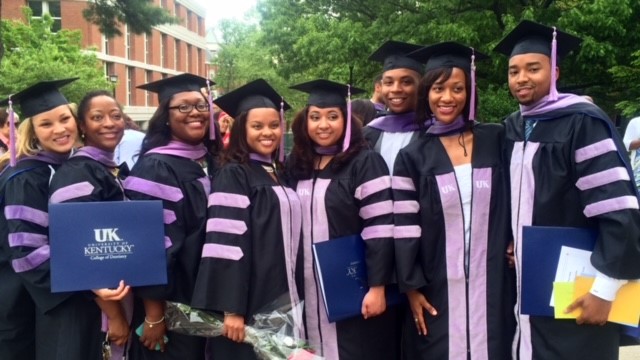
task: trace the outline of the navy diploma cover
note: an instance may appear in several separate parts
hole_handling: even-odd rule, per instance
[[[365,257],[365,244],[360,235],[352,235],[313,244],[314,259],[327,314],[328,320],[332,322],[356,316],[361,316],[362,301],[369,289]],[[396,286],[385,286],[387,307],[400,302],[400,296]]]
[[[49,230],[51,262],[51,274],[52,292],[74,291],[117,287],[120,280],[124,280],[127,285],[136,286],[166,284],[167,278],[162,202],[158,200],[146,201],[86,202],[49,204]]]

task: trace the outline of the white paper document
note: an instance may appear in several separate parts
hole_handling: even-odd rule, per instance
[[[574,248],[566,246],[562,246],[560,252],[558,265],[554,282],[574,282],[577,275],[578,276],[585,276],[596,277],[596,270],[592,265],[590,259],[592,252],[590,251]],[[554,307],[554,294],[552,291],[552,293],[549,306]]]

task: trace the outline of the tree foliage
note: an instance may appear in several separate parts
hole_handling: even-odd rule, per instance
[[[233,63],[234,78],[240,80],[245,72],[241,64],[254,62],[252,54],[260,54],[260,58],[269,60],[261,64],[253,63],[249,71],[254,77],[264,73],[277,78],[277,83],[290,84],[319,77],[345,82],[350,80],[350,69],[353,68],[352,83],[371,91],[371,80],[380,70],[380,65],[368,60],[368,56],[384,41],[389,39],[427,45],[443,41],[455,41],[473,46],[476,50],[490,55],[492,59],[477,64],[480,105],[479,114],[482,120],[497,121],[516,108],[516,103],[509,94],[506,82],[507,58],[491,51],[497,42],[521,20],[528,19],[555,26],[584,39],[581,50],[561,63],[560,91],[591,95],[600,106],[613,116],[619,110],[627,116],[637,111],[640,94],[640,56],[637,52],[640,44],[640,2],[636,0],[622,0],[614,2],[606,0],[449,0],[415,1],[403,0],[389,1],[367,0],[262,0],[258,6],[260,18],[259,25],[248,26],[237,22],[233,25],[246,31],[239,41],[226,43],[221,53],[227,63]],[[228,24],[224,32],[242,33]],[[228,76],[227,67],[222,66],[219,78]],[[242,40],[253,39],[248,43]]]
[[[87,8],[83,11],[83,15],[86,20],[98,26],[102,34],[109,38],[123,35],[118,27],[125,24],[128,25],[128,29],[135,34],[151,33],[153,26],[170,23],[176,23],[180,20],[173,16],[165,9],[155,6],[151,0],[89,0]]]
[[[31,20],[26,24],[20,21],[4,20],[0,22],[2,37],[6,50],[4,58],[0,66],[0,96],[4,98],[40,81],[59,79],[79,76],[79,80],[63,88],[62,91],[70,102],[78,102],[88,91],[98,89],[110,89],[110,83],[106,80],[101,68],[100,61],[92,54],[83,51],[81,47],[81,33],[77,31],[62,30],[58,32],[51,32],[52,19],[48,15],[42,19],[31,19],[31,10],[25,7],[26,18]]]

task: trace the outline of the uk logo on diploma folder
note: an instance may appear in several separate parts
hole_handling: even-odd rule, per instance
[[[52,292],[62,292],[117,287],[120,280],[124,280],[127,285],[136,286],[166,284],[167,280],[162,201],[149,201],[87,202],[54,204],[49,204],[49,226]]]

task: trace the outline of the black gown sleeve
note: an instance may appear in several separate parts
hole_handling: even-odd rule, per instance
[[[19,175],[12,179],[6,184],[4,212],[7,220],[9,248],[13,269],[22,279],[34,300],[42,311],[47,311],[63,301],[71,295],[67,294],[52,294],[50,278],[50,252],[48,234],[48,186],[50,171],[46,165]]]
[[[394,280],[393,207],[391,184],[391,178],[386,164],[381,155],[371,150],[363,150],[363,154],[354,168],[354,176],[356,188],[354,196],[357,201],[362,227],[361,235],[365,244],[367,271],[369,286],[377,286],[391,284]]]
[[[124,200],[124,194],[122,188],[118,183],[114,174],[109,173],[107,169],[101,164],[95,161],[77,157],[66,161],[53,176],[49,190],[51,203],[76,202],[109,201]]]
[[[212,193],[209,203],[206,238],[192,302],[193,307],[216,311],[230,312],[245,316],[249,313],[249,301],[253,259],[250,210],[251,206],[250,199],[250,188],[247,170],[238,164],[227,164],[220,169],[215,178]]]
[[[401,150],[396,159],[392,180],[394,204],[394,240],[398,286],[402,292],[417,289],[427,284],[417,256],[420,252],[420,240],[423,229],[420,224],[419,195],[416,188],[419,184],[418,171],[414,167],[408,156],[409,147]]]
[[[591,260],[595,268],[606,275],[618,279],[635,279],[640,278],[640,220],[640,212],[638,208],[638,199],[633,180],[629,175],[623,148],[616,134],[611,134],[603,120],[594,119],[585,115],[581,120],[577,120],[571,155],[575,173],[575,185],[580,191],[580,198],[584,215],[595,222],[599,233]]]

